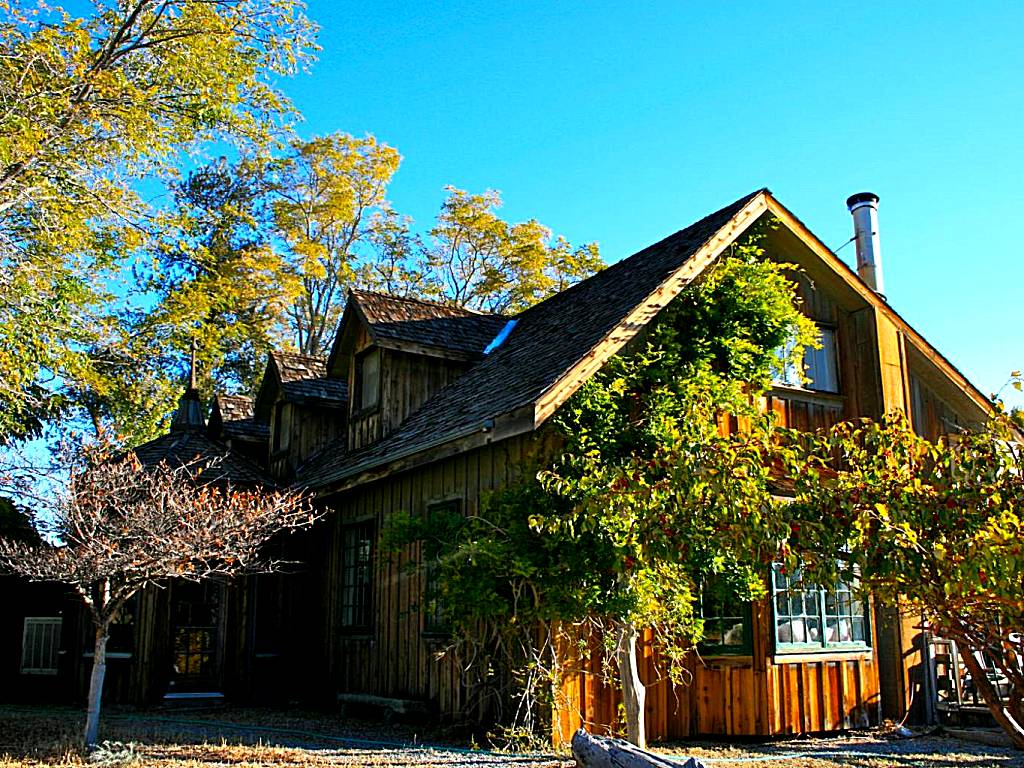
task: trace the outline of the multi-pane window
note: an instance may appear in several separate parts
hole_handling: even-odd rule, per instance
[[[380,362],[381,358],[379,349],[372,349],[363,353],[356,358],[356,390],[355,407],[356,411],[367,411],[376,408],[379,402],[380,388]]]
[[[750,603],[739,599],[733,594],[710,588],[704,588],[701,593],[700,603],[701,615],[704,621],[704,638],[700,645],[701,652],[709,655],[726,654],[749,655],[752,651],[752,616]]]
[[[22,674],[56,675],[58,670],[58,659],[62,619],[58,617],[25,617],[24,621],[21,665],[20,670]]]
[[[424,634],[447,634],[450,630],[438,584],[439,564],[437,558],[437,542],[423,541],[422,548],[424,567],[423,611],[424,616],[423,629]],[[427,519],[436,519],[445,515],[460,515],[461,504],[459,500],[450,500],[429,505],[427,509]]]
[[[221,601],[223,586],[220,582],[208,581],[197,583],[182,581],[173,584],[173,609],[174,627],[173,648],[174,660],[173,665],[175,686],[202,686],[214,684],[217,677],[217,665],[218,627],[221,617]]]
[[[835,648],[867,648],[869,630],[864,600],[854,595],[851,586],[840,582],[829,589],[804,582],[800,570],[786,572],[782,565],[776,564],[772,570],[772,585],[776,650],[817,650]]]
[[[342,529],[341,625],[349,629],[368,629],[371,624],[372,590],[372,561],[374,533],[374,524],[370,521],[347,526]]]
[[[820,349],[805,348],[803,359],[803,371],[791,363],[786,363],[776,373],[775,380],[777,384],[823,392],[839,393],[836,333],[832,327],[818,325]],[[776,351],[778,359],[783,360],[789,357],[795,342],[791,340]]]

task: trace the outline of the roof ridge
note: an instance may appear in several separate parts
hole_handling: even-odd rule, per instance
[[[419,304],[434,307],[438,307],[466,314],[487,317],[498,317],[505,318],[511,316],[500,313],[487,312],[441,301],[417,297],[399,296],[385,292],[360,289],[351,289],[352,295],[365,295],[378,297],[400,302]]]
[[[323,364],[326,364],[326,357],[310,355],[297,352],[291,352],[286,350],[272,349],[269,353],[277,358],[283,356],[285,357],[298,358]]]
[[[610,270],[616,269],[653,250],[662,248],[671,241],[686,233],[696,230],[708,221],[723,214],[727,210],[734,208],[740,209],[758,195],[763,193],[771,195],[769,187],[763,187],[743,196],[694,222],[647,246],[606,266],[583,280],[579,281],[556,293],[552,294],[541,301],[528,307],[514,317],[520,317],[535,310],[551,300],[568,295],[573,295],[589,282],[599,275],[605,275]],[[715,235],[711,234],[708,239]]]
[[[389,435],[352,453],[326,449],[313,455],[298,469],[298,482],[322,489],[401,456],[411,455],[443,441],[480,432],[486,423],[507,414],[512,419],[501,432],[506,437],[529,421],[532,430],[537,424],[536,404],[575,366],[584,360],[595,359],[594,350],[639,307],[644,305],[677,275],[694,255],[708,248],[707,260],[714,257],[726,244],[713,245],[716,236],[743,211],[754,204],[763,190],[757,190],[723,207],[650,246],[607,267],[515,316],[520,321],[506,343],[436,392]],[[689,281],[675,280],[667,303]],[[510,416],[527,405],[534,408],[532,417]],[[745,218],[736,224],[737,234],[753,221]],[[627,340],[619,333],[612,354]],[[628,328],[640,327],[632,321]]]

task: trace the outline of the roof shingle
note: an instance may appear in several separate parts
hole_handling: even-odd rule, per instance
[[[353,291],[352,295],[368,324],[371,334],[379,341],[393,340],[408,342],[430,347],[479,355],[509,319],[501,315],[481,313],[462,308],[425,300],[399,297],[364,291]]]
[[[387,463],[400,455],[410,455],[438,443],[480,429],[489,420],[535,402],[634,309],[644,301],[762,190],[756,191],[680,231],[522,312],[507,340],[457,380],[440,391],[395,431],[373,445],[346,455],[343,440],[331,444],[298,469],[297,481],[305,486],[323,487]]]
[[[171,433],[157,438],[136,448],[134,452],[144,466],[152,466],[164,461],[173,468],[196,463],[208,472],[203,476],[213,482],[223,481],[240,486],[260,485],[270,487],[276,484],[253,462],[197,431]]]

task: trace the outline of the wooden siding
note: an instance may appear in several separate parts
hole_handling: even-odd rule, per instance
[[[811,654],[774,654],[770,638],[770,607],[767,601],[752,605],[754,626],[752,655],[744,657],[689,657],[686,685],[674,685],[669,679],[649,634],[640,647],[639,672],[646,685],[645,720],[648,738],[654,741],[686,739],[696,736],[769,737],[852,729],[880,723],[879,675],[872,651]],[[591,642],[591,655],[585,664],[570,665],[559,693],[562,706],[555,712],[552,725],[555,744],[566,744],[581,725],[594,732],[618,733],[621,727],[617,715],[621,694],[604,682],[600,646]]]
[[[461,500],[465,514],[476,515],[482,494],[509,484],[516,477],[532,447],[531,436],[503,440],[352,491],[330,501],[333,512],[321,534],[328,547],[323,568],[323,631],[326,672],[337,692],[363,692],[390,697],[431,700],[441,715],[450,719],[463,712],[466,695],[458,666],[449,658],[437,660],[438,640],[423,633],[422,593],[425,585],[419,569],[419,545],[412,545],[395,554],[374,553],[374,575],[372,593],[372,627],[354,630],[343,626],[340,613],[341,595],[341,537],[344,526],[354,522],[373,521],[377,532],[397,513],[424,514],[428,503],[453,499]]]
[[[935,441],[942,437],[958,431],[965,423],[964,419],[930,387],[925,382],[918,374],[911,370],[909,374],[910,398],[913,429],[917,434],[931,441]]]
[[[469,368],[469,363],[462,360],[423,355],[382,348],[380,362],[380,392],[377,407],[361,413],[353,395],[351,402],[348,446],[351,451],[373,443],[391,433],[438,391],[461,376]],[[349,392],[357,393],[355,357],[371,346],[371,339],[361,327],[357,334],[356,351],[350,360]]]
[[[333,440],[344,434],[346,427],[346,413],[343,408],[325,407],[309,403],[288,402],[280,400],[275,404],[274,409],[283,409],[281,423],[284,432],[278,450],[274,450],[274,434],[269,442],[269,468],[271,476],[278,480],[290,480],[299,465]],[[271,423],[276,429],[276,421],[272,419]]]

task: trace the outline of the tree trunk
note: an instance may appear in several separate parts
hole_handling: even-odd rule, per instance
[[[618,739],[591,735],[581,728],[573,737],[571,744],[573,757],[576,761],[577,768],[705,768],[704,764],[696,758],[687,759],[663,757],[639,748]]]
[[[616,649],[616,659],[618,666],[626,717],[627,739],[641,749],[646,749],[645,714],[645,687],[639,677],[636,652],[638,632],[633,624],[621,624],[619,628]]]
[[[977,658],[970,647],[964,644],[961,651],[960,656],[971,675],[976,687],[997,723],[1004,729],[1018,749],[1024,749],[1024,724],[1014,717],[1010,710],[1002,704],[995,687],[989,679],[986,671]]]
[[[106,660],[106,648],[109,632],[109,624],[105,623],[96,627],[96,632],[93,661],[88,698],[88,710],[85,731],[85,747],[90,747],[96,744],[98,739],[98,731],[102,692],[105,674]]]

